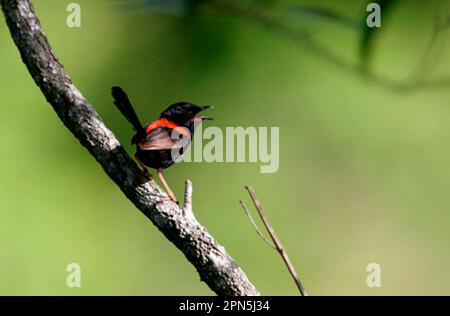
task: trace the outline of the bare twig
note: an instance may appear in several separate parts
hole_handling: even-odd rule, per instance
[[[269,240],[259,228],[254,219],[252,215],[243,201],[238,201],[240,202],[242,207],[247,215],[247,216],[256,232],[261,239],[271,247],[276,250],[277,250],[277,247]]]
[[[266,237],[261,231],[254,220],[251,214],[246,205],[243,201],[240,201],[240,203],[248,217],[250,221],[258,236],[271,247],[277,250],[276,246],[268,239]]]
[[[130,157],[113,134],[105,125],[98,114],[72,82],[53,52],[43,31],[30,0],[0,0],[9,30],[25,64],[33,79],[64,124],[99,163],[107,174],[118,186],[132,203],[177,247],[196,268],[202,280],[218,295],[259,295],[257,290],[240,268],[226,251],[193,216],[184,216],[183,210],[169,199],[153,180],[149,180]]]
[[[192,202],[192,198],[193,188],[192,183],[190,180],[186,180],[185,183],[184,203],[183,209],[185,217],[186,216],[195,216],[193,215]]]
[[[253,188],[247,186],[245,187],[249,194],[255,207],[259,214],[261,219],[275,246],[275,248],[279,253],[286,265],[298,288],[302,296],[308,296],[303,285],[292,263],[289,258],[287,253],[280,241],[269,221],[267,216],[263,209],[261,204]],[[248,209],[246,209],[245,204],[242,204],[245,211],[249,215]],[[253,226],[256,227],[256,225],[252,219]],[[256,230],[259,231],[259,229]]]

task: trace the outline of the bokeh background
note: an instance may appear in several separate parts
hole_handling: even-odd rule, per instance
[[[66,5],[71,1],[34,0],[37,13],[55,51],[76,84],[131,153],[135,150],[128,144],[133,131],[111,102],[110,87],[119,84],[127,90],[143,121],[151,121],[170,103],[181,100],[214,105],[215,126],[280,126],[280,169],[275,174],[261,174],[256,163],[183,163],[170,168],[165,174],[178,196],[182,195],[184,178],[193,180],[195,215],[228,250],[264,295],[298,295],[297,290],[279,256],[257,237],[238,202],[240,198],[249,202],[244,185],[253,185],[308,291],[314,295],[343,295],[450,294],[450,191],[450,88],[399,90],[368,82],[345,68],[340,68],[288,38],[232,15],[212,13],[201,8],[180,7],[179,1],[170,1],[170,6],[138,5],[132,1],[77,0],[82,10],[82,28],[66,27]],[[126,198],[61,123],[29,76],[11,39],[2,16],[0,20],[0,86],[2,104],[0,108],[0,295],[213,295],[188,262]],[[437,19],[449,14],[449,1],[394,1],[374,38],[342,24],[334,17],[302,11],[301,5],[314,5],[363,24],[367,1],[321,1],[263,1],[257,7],[296,29],[307,30],[327,48],[352,63],[364,62],[375,72],[398,80],[406,79],[426,53]],[[448,31],[437,41],[441,51],[423,75],[432,78],[450,73]],[[66,286],[66,265],[72,261],[82,265],[82,288],[71,289]],[[381,265],[382,288],[368,288],[366,266],[373,261]],[[370,37],[369,57],[361,57],[363,38]]]

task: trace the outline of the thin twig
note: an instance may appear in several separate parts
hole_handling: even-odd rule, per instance
[[[276,246],[263,234],[257,225],[252,216],[245,203],[241,200],[240,203],[248,217],[252,225],[259,237],[271,247],[277,250]]]
[[[257,210],[265,227],[271,238],[274,244],[277,251],[278,251],[286,265],[298,288],[302,296],[308,296],[303,285],[292,263],[289,258],[287,253],[271,225],[266,214],[263,209],[261,204],[257,197],[255,192],[253,188],[247,186],[245,187],[249,194],[255,207]]]

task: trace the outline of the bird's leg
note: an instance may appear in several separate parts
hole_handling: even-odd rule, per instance
[[[158,176],[160,179],[165,188],[170,199],[174,202],[178,204],[178,202],[172,190],[171,189],[163,176],[163,169],[159,168],[157,171]]]
[[[143,163],[138,157],[139,156],[135,155],[135,158],[138,163],[138,164],[143,171],[146,177],[151,180],[152,178],[151,174],[150,173],[147,168]]]

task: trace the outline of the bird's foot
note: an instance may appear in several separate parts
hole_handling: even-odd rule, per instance
[[[158,176],[160,179],[165,188],[168,195],[171,200],[178,205],[179,205],[179,203],[173,192],[169,186],[163,175],[162,170],[160,167],[157,171]]]
[[[168,191],[167,193],[169,197],[172,201],[178,205],[179,205],[179,202],[175,196],[172,191]]]

